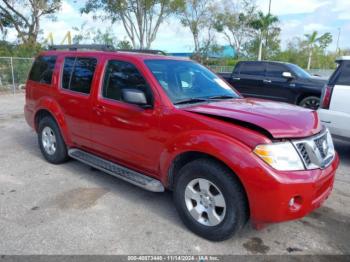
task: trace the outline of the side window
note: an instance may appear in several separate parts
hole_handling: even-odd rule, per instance
[[[63,70],[62,77],[62,88],[67,89],[69,89],[70,85],[70,81],[72,73],[74,66],[75,61],[75,57],[67,57],[66,59],[65,57]]]
[[[241,63],[240,68],[240,74],[256,76],[264,76],[265,74],[265,64],[260,62],[244,62],[246,63]]]
[[[54,69],[56,61],[57,56],[39,56],[34,62],[31,70],[29,76],[29,80],[46,84],[51,84],[52,78],[52,76]]]
[[[91,85],[95,70],[97,62],[97,58],[77,57],[66,57],[64,63],[63,71],[62,76],[62,88],[71,90],[77,92],[88,94],[90,93]]]
[[[350,87],[350,62],[346,61],[345,61],[341,64],[338,78],[335,84],[340,85],[349,85]]]
[[[133,64],[127,62],[112,60],[108,62],[106,69],[103,83],[102,96],[114,100],[123,101],[122,92],[123,89],[137,89],[142,91],[146,94],[148,102],[151,103],[151,92],[144,78]]]
[[[281,78],[282,78],[282,73],[286,71],[288,71],[284,66],[277,64],[272,63],[268,63],[267,66],[266,76],[270,77]]]

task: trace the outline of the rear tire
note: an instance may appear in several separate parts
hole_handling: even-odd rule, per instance
[[[45,117],[40,120],[38,128],[38,141],[40,149],[45,159],[49,162],[53,164],[59,164],[64,162],[68,160],[67,148],[65,143],[63,139],[58,126],[55,120],[51,117]]]
[[[242,228],[248,219],[249,211],[248,205],[245,193],[240,183],[233,173],[227,168],[214,160],[208,159],[199,159],[186,164],[180,171],[178,176],[175,181],[174,194],[174,202],[180,217],[185,225],[193,232],[202,237],[212,241],[221,241],[229,238]],[[209,186],[205,189],[206,182]],[[203,186],[201,190],[201,182]],[[208,192],[203,194],[203,191]]]
[[[319,108],[320,104],[320,98],[315,96],[310,96],[306,97],[300,101],[299,106],[311,109],[316,110]]]

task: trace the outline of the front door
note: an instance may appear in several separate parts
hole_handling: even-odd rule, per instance
[[[111,60],[106,63],[104,76],[99,93],[93,106],[92,121],[92,140],[94,149],[101,155],[126,166],[130,166],[140,170],[147,170],[150,174],[154,174],[158,168],[159,158],[160,151],[162,147],[158,136],[159,116],[158,111],[153,105],[153,94],[149,86],[140,72],[132,62],[120,60]],[[122,89],[136,89],[141,90],[146,93],[147,98],[150,108],[145,108],[123,101]]]
[[[285,66],[281,64],[275,63],[267,63],[266,75],[263,81],[263,98],[279,101],[293,103],[296,99],[297,94],[294,81],[293,79],[283,77],[283,72],[290,72],[290,70]]]

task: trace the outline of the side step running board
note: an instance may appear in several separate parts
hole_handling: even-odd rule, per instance
[[[99,157],[81,150],[75,148],[68,150],[68,155],[73,158],[84,163],[102,171],[119,178],[124,180],[130,183],[143,188],[150,191],[155,192],[163,192],[164,188],[160,181],[150,177],[121,166],[112,162]]]

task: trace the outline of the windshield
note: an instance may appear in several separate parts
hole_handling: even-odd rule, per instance
[[[227,83],[202,65],[191,61],[169,60],[146,60],[145,63],[158,81],[174,104],[200,102],[206,101],[212,99],[228,99],[240,97]]]
[[[289,64],[289,65],[292,69],[293,71],[298,77],[303,78],[311,78],[311,75],[306,71],[298,66],[294,64]]]

